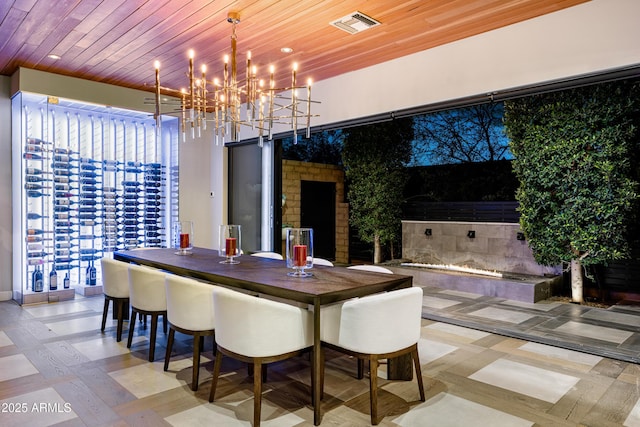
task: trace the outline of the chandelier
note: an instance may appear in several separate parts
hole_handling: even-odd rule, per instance
[[[238,13],[230,12],[226,21],[232,24],[231,45],[231,55],[224,55],[223,77],[207,80],[207,66],[202,64],[200,76],[196,76],[194,68],[194,50],[189,50],[188,87],[180,90],[160,86],[160,61],[155,61],[155,117],[158,131],[161,125],[162,107],[161,92],[171,94],[175,100],[163,103],[172,108],[171,113],[180,115],[182,140],[186,142],[186,134],[188,129],[192,139],[201,136],[208,126],[212,126],[216,144],[238,141],[241,127],[249,127],[257,134],[259,146],[263,146],[263,137],[272,140],[274,125],[287,124],[293,132],[294,143],[297,143],[298,129],[304,125],[307,139],[310,133],[311,107],[311,79],[303,86],[297,86],[297,64],[293,63],[290,87],[276,88],[274,76],[275,68],[270,66],[268,83],[258,77],[257,67],[251,64],[251,51],[247,52],[244,80],[239,80],[238,72],[236,27],[240,21]]]

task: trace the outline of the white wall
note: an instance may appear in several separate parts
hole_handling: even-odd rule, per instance
[[[11,180],[12,169],[11,164],[11,125],[10,78],[5,76],[0,76],[0,301],[11,299],[12,283],[12,235]]]

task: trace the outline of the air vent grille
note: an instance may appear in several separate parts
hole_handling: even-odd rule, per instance
[[[330,24],[335,27],[347,32],[351,34],[355,34],[378,25],[380,25],[380,22],[368,16],[361,12],[356,11],[344,17],[337,20],[331,22]]]

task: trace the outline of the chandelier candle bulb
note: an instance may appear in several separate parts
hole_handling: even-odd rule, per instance
[[[206,131],[206,125],[207,119],[206,121],[207,105],[207,91],[206,84],[207,86],[206,73],[207,66],[204,63],[201,67],[201,71],[202,75],[201,77],[202,81],[202,110],[203,121],[202,122],[202,128]]]

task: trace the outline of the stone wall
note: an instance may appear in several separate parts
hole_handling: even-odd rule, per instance
[[[301,199],[301,181],[335,182],[336,186],[336,215],[335,222],[336,226],[335,237],[336,244],[335,261],[339,263],[347,263],[349,246],[348,235],[348,205],[345,201],[344,172],[340,166],[287,160],[282,161],[282,192],[286,197],[286,202],[283,208],[282,223],[296,227],[300,227],[301,215],[300,207]]]
[[[525,240],[517,240],[517,234],[520,230],[519,224],[507,223],[457,222],[427,221],[402,221],[402,257],[415,263],[441,264],[462,266],[481,269],[532,275],[560,274],[562,270],[558,267],[546,267],[538,264]],[[468,237],[469,231],[474,231],[475,238]],[[427,229],[431,229],[431,236],[425,235]]]

